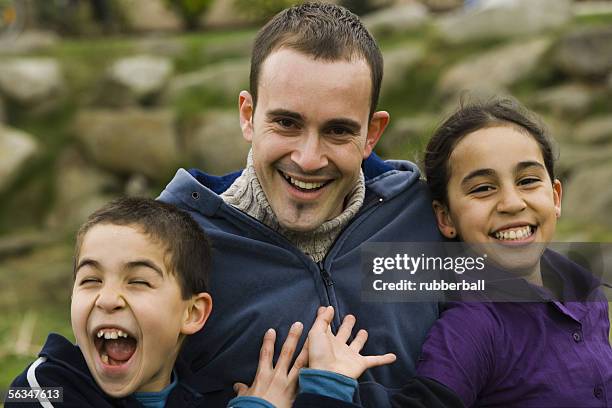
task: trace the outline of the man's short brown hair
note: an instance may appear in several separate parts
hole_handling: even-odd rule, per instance
[[[258,81],[262,64],[271,53],[281,48],[286,47],[324,61],[335,61],[341,59],[349,61],[360,58],[364,58],[370,68],[372,83],[370,103],[370,118],[375,111],[379,96],[383,73],[383,61],[381,52],[375,41],[356,15],[343,7],[331,4],[313,3],[305,3],[284,10],[277,14],[260,30],[255,39],[251,60],[250,83],[250,89],[254,106],[257,102]]]

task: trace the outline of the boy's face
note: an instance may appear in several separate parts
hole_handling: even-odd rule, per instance
[[[167,255],[165,249],[135,227],[106,224],[98,224],[85,234],[80,250],[72,296],[71,311],[72,328],[90,371],[98,384],[107,394],[116,397],[126,396],[135,392],[160,391],[168,384],[179,347],[180,334],[191,334],[193,327],[189,326],[190,313],[192,300],[182,300],[179,283],[167,268]]]

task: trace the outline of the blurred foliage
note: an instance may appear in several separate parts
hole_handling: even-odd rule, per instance
[[[266,20],[282,10],[297,4],[305,3],[304,1],[288,0],[234,0],[235,8],[245,15],[256,20]]]
[[[198,28],[200,18],[208,11],[214,0],[166,0],[165,3],[170,7],[174,9],[182,19],[187,29],[192,30]]]

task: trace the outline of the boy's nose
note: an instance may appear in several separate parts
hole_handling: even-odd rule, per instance
[[[126,305],[125,301],[120,291],[114,288],[106,287],[101,289],[95,303],[96,307],[97,307],[107,312],[110,312],[121,309]]]

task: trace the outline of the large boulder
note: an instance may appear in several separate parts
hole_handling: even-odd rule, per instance
[[[250,146],[242,137],[239,122],[238,113],[235,111],[209,110],[187,123],[186,129],[182,138],[185,149],[184,155],[192,165],[214,174],[223,174],[244,167]]]
[[[421,60],[425,54],[424,47],[410,43],[404,43],[390,50],[383,51],[384,67],[384,72],[381,92],[383,96],[391,92],[405,82],[405,77],[410,69],[416,65]]]
[[[31,135],[19,130],[0,125],[0,192],[3,192],[15,179],[23,170],[29,160],[36,154],[39,149],[38,142]]]
[[[612,219],[610,216],[610,209],[612,209],[612,189],[607,188],[612,178],[612,164],[608,162],[600,165],[582,169],[576,172],[566,184],[564,189],[563,206],[563,216],[570,218],[576,223],[580,223],[612,227]]]
[[[568,33],[561,38],[555,48],[554,59],[558,67],[568,74],[581,77],[600,79],[605,79],[608,74],[612,72],[612,27],[608,26],[584,28]]]
[[[392,7],[382,9],[366,15],[362,20],[365,25],[372,34],[376,37],[387,36],[417,29],[421,27],[429,21],[429,14],[427,8],[419,3],[411,2],[407,4],[402,4]]]
[[[122,111],[102,110],[87,110],[81,112],[76,116],[74,130],[77,138],[84,148],[89,157],[101,166],[113,172],[125,174],[138,173],[145,175],[153,180],[164,181],[172,174],[176,167],[178,160],[178,153],[177,138],[175,130],[175,115],[167,110],[153,110],[127,109]]]
[[[581,116],[588,113],[590,108],[599,95],[599,90],[591,86],[578,83],[566,83],[553,87],[539,90],[533,97],[533,104],[537,107],[546,109],[556,116],[565,116],[567,115],[575,117]]]
[[[47,221],[49,227],[56,229],[69,230],[74,230],[93,212],[121,192],[121,184],[118,178],[109,172],[92,165],[75,147],[69,147],[60,154],[55,165],[55,180],[54,184],[55,200],[53,209]]]
[[[50,31],[41,31],[29,30],[18,34],[20,35],[5,39],[0,37],[0,55],[5,54],[13,54],[13,55],[44,51],[54,46],[58,43],[59,39],[58,35]]]
[[[513,0],[509,1],[482,2],[487,4],[481,7],[465,8],[460,11],[439,19],[437,24],[437,28],[443,40],[453,44],[493,39],[500,39],[533,35],[557,28],[569,22],[572,16],[571,0]]]
[[[612,143],[612,116],[606,115],[602,115],[604,116],[592,117],[580,123],[575,129],[573,133],[575,141],[582,143],[597,144],[602,145],[600,144]]]
[[[17,58],[6,60],[0,62],[0,91],[9,98],[23,105],[35,105],[46,102],[59,94],[63,88],[64,82],[59,62],[51,58],[33,58]]]
[[[171,77],[173,70],[173,66],[172,62],[169,58],[146,55],[138,55],[120,59],[116,62],[108,69],[107,78],[101,91],[100,101],[111,106],[132,104],[136,102],[150,101],[161,93]]]
[[[237,60],[232,60],[207,66],[201,70],[180,75],[175,76],[169,83],[167,93],[167,97],[172,99],[187,91],[197,89],[202,90],[221,97],[226,100],[235,100],[240,91],[248,88],[250,64],[248,59],[241,59]]]
[[[438,84],[438,91],[443,95],[454,94],[464,90],[470,90],[487,93],[503,92],[506,88],[527,77],[538,65],[541,58],[550,46],[550,40],[543,38],[538,38],[526,42],[522,41],[499,47],[480,55],[474,56],[469,56],[452,67],[442,74]]]
[[[131,0],[120,2],[123,8],[129,24],[131,28],[137,31],[153,32],[174,31],[178,31],[182,29],[182,23],[179,17],[171,10],[167,7],[164,0]]]

